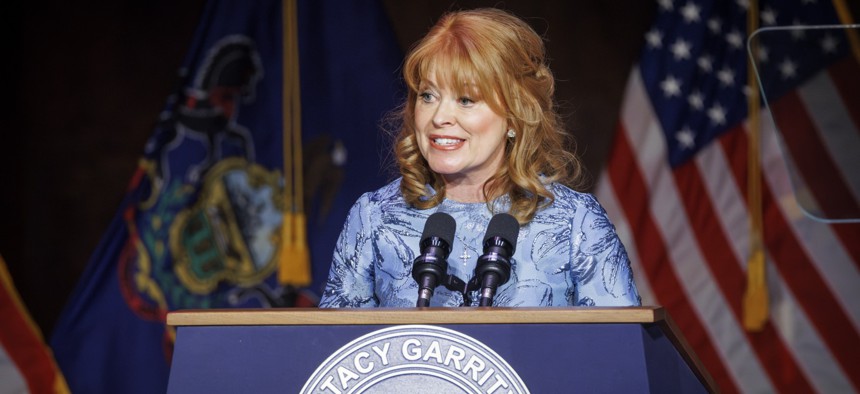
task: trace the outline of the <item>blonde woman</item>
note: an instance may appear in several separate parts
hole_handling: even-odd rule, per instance
[[[412,49],[404,62],[403,77],[408,87],[408,97],[399,114],[401,122],[394,149],[401,177],[381,189],[364,194],[353,206],[335,248],[333,262],[320,307],[415,307],[419,288],[412,271],[414,259],[422,253],[419,244],[427,217],[437,212],[447,213],[457,222],[446,269],[448,279],[440,279],[429,306],[478,306],[479,288],[463,285],[473,282],[489,221],[497,213],[511,214],[520,225],[509,264],[509,279],[495,290],[493,306],[632,306],[641,304],[626,252],[601,206],[591,195],[574,191],[582,169],[576,157],[565,149],[569,144],[553,102],[554,79],[546,63],[543,40],[527,23],[510,14],[494,8],[447,13]]]

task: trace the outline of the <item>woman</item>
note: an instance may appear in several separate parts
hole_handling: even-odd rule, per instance
[[[590,195],[570,190],[580,176],[580,164],[574,155],[565,150],[567,136],[555,111],[553,99],[554,79],[546,64],[543,40],[525,22],[496,8],[447,13],[408,54],[402,72],[410,92],[400,114],[402,124],[394,146],[401,177],[381,189],[362,195],[351,210],[335,249],[333,262],[320,307],[415,307],[419,288],[412,276],[412,261],[420,254],[419,243],[425,222],[432,213],[445,212],[457,221],[447,273],[466,282],[473,277],[477,260],[483,251],[482,242],[490,219],[498,212],[510,213],[520,224],[509,280],[497,289],[494,306],[631,306],[640,304],[627,254],[600,204]],[[435,291],[430,306],[477,306],[478,290],[459,291],[440,286]]]

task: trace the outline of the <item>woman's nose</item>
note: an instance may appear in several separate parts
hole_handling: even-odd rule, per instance
[[[442,100],[437,107],[433,117],[433,122],[435,127],[444,127],[452,125],[455,123],[455,118],[451,104],[448,100]]]

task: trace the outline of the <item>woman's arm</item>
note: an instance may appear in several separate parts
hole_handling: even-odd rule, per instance
[[[593,196],[584,194],[586,205],[578,209],[573,219],[572,256],[572,274],[576,289],[576,306],[640,306],[641,301],[634,281],[630,262],[626,251],[606,213]]]
[[[370,234],[372,216],[370,212],[370,200],[366,193],[356,202],[350,210],[336,245],[327,283],[319,307],[337,308],[377,307],[379,303],[375,295],[374,282],[373,249]]]

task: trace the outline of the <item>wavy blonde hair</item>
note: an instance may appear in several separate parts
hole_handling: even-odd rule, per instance
[[[477,89],[478,97],[484,98],[492,110],[507,119],[508,127],[516,130],[516,137],[507,140],[504,165],[482,187],[490,211],[494,211],[494,202],[499,196],[508,195],[511,201],[510,212],[521,223],[528,223],[540,208],[552,203],[554,196],[545,186],[555,181],[575,188],[580,179],[582,168],[576,156],[565,148],[573,142],[563,128],[553,100],[554,78],[546,63],[544,41],[532,28],[519,18],[498,9],[478,9],[448,13],[410,50],[403,67],[403,76],[408,88],[407,100],[399,112],[400,128],[394,144],[394,153],[402,177],[401,192],[408,203],[421,210],[439,205],[446,196],[443,177],[432,171],[419,150],[416,138],[414,113],[421,81],[431,72],[458,92],[469,95]],[[435,195],[426,185],[435,189]]]

